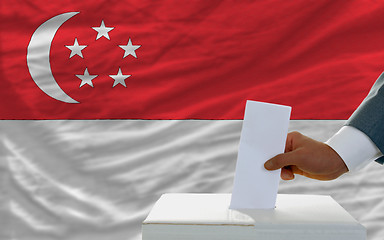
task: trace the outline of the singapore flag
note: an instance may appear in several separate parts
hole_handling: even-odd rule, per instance
[[[324,140],[338,129],[365,97],[371,86],[383,70],[384,50],[383,5],[372,1],[289,1],[210,1],[165,0],[161,1],[107,0],[82,1],[2,0],[0,11],[0,239],[24,240],[35,239],[54,240],[59,239],[140,240],[141,223],[159,196],[166,192],[231,192],[239,140],[246,100],[252,100],[292,106],[290,129],[309,131]],[[338,193],[354,182],[361,182],[356,180],[326,185],[330,191]],[[304,193],[323,188],[306,185],[292,185]],[[376,206],[370,203],[361,212],[384,212],[377,204],[378,211],[369,211],[368,206]],[[383,227],[376,227],[378,236],[383,236]],[[373,215],[361,216],[370,224]],[[350,201],[345,201],[350,210],[361,208],[349,205]],[[366,191],[361,196],[374,196]]]

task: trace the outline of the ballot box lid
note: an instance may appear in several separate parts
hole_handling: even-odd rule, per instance
[[[304,195],[278,194],[275,208],[267,210],[263,209],[241,209],[235,210],[229,209],[231,194],[164,194],[156,203],[143,223],[142,228],[142,240],[149,240],[236,240],[240,239],[245,240],[320,240],[366,240],[366,229],[360,224],[330,196],[316,195]]]
[[[231,194],[173,194],[163,194],[142,224],[158,223],[167,224],[192,224],[215,225],[219,224],[238,225],[244,225],[248,226],[262,224],[359,224],[352,216],[331,197],[327,195],[278,194],[275,209],[241,209],[235,210],[229,209]]]

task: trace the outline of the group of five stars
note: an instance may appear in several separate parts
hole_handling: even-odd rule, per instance
[[[124,50],[124,54],[123,58],[127,57],[127,56],[131,55],[137,59],[136,50],[142,46],[140,45],[133,45],[130,37],[129,39],[127,45],[120,45],[118,46]],[[96,41],[102,37],[106,37],[110,41],[109,32],[115,28],[113,27],[106,27],[103,19],[99,27],[91,27],[97,32]],[[71,51],[69,59],[76,55],[83,58],[82,50],[88,46],[86,45],[79,45],[77,38],[75,38],[73,45],[65,45]],[[92,80],[99,75],[89,75],[87,67],[82,75],[74,75],[81,80],[80,88],[86,84],[93,87]],[[126,79],[132,75],[123,75],[120,66],[116,75],[108,75],[114,80],[113,87],[120,84],[126,87],[125,79]]]

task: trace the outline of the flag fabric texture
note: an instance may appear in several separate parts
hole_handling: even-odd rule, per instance
[[[81,239],[110,240],[140,240],[141,223],[158,197],[165,192],[231,192],[239,140],[246,99],[292,106],[291,130],[299,130],[322,142],[335,133],[363,99],[383,69],[384,4],[377,1],[282,0],[264,1],[165,1],[101,0],[87,1],[3,0],[0,6],[0,240],[77,240]],[[368,228],[369,239],[377,240],[383,237],[382,213],[383,209],[382,173],[372,165],[357,175],[344,176],[337,182],[319,183],[300,177],[292,183],[281,183],[279,191],[283,193],[330,194]]]

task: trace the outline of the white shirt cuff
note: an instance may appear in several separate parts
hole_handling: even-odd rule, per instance
[[[351,126],[344,126],[325,143],[335,150],[345,163],[349,170],[349,173],[360,169],[366,165],[370,162],[384,155],[380,151],[368,136],[359,130]]]

